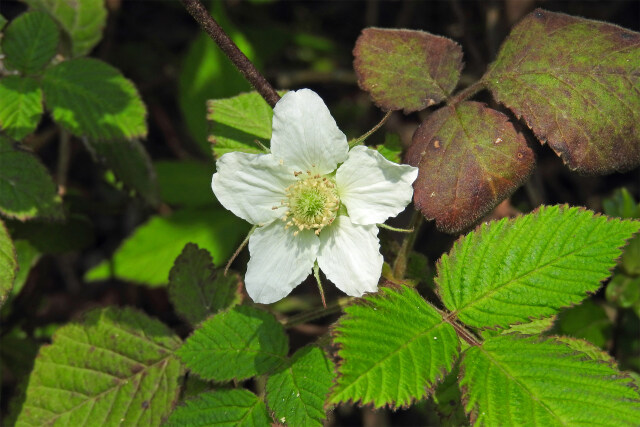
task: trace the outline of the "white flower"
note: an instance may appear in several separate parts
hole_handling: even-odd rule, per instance
[[[418,174],[417,168],[390,162],[376,151],[359,145],[350,150],[346,137],[338,128],[326,105],[316,93],[307,88],[286,93],[274,108],[271,154],[227,153],[217,161],[217,172],[213,175],[212,190],[223,206],[247,221],[259,226],[249,238],[250,259],[245,279],[246,291],[256,303],[272,303],[286,296],[310,274],[316,261],[329,280],[348,295],[355,296],[376,291],[383,263],[376,225],[401,212],[412,199],[412,185]]]

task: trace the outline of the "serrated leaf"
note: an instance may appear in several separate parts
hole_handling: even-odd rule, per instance
[[[496,329],[487,329],[480,331],[481,336],[486,339],[499,335],[503,335],[507,334],[516,333],[523,335],[538,335],[552,328],[558,316],[551,316],[540,319],[534,319],[526,323],[516,324],[503,329],[498,328]]]
[[[249,229],[246,223],[220,207],[219,209],[185,210],[176,211],[167,217],[155,216],[135,230],[114,253],[111,260],[102,262],[87,272],[85,280],[91,281],[107,279],[112,276],[125,280],[146,284],[150,286],[165,286],[168,282],[169,273],[174,261],[187,243],[192,242],[207,250],[213,255],[216,265],[223,264],[232,254],[236,245],[241,241]]]
[[[0,307],[1,307],[11,291],[13,287],[16,274],[18,269],[18,265],[15,248],[12,240],[3,222],[0,219]]]
[[[236,151],[252,153],[264,153],[255,142],[256,139],[267,146],[271,137],[273,110],[257,92],[249,92],[231,98],[211,100],[207,101],[207,119],[211,124],[209,141],[212,145],[214,156],[217,158],[228,152]]]
[[[462,400],[462,395],[458,384],[459,368],[457,363],[453,370],[447,374],[441,384],[438,385],[433,395],[433,400],[436,405],[436,410],[440,416],[441,421],[443,426],[456,426],[456,427],[469,425],[468,420],[463,408]]]
[[[436,283],[445,306],[463,322],[473,327],[505,327],[511,324],[527,322],[532,318],[546,317],[557,313],[560,308],[579,303],[590,292],[596,291],[608,276],[627,239],[640,229],[640,222],[626,221],[599,216],[588,210],[563,206],[543,206],[532,213],[512,220],[507,219],[483,225],[455,243],[450,253],[443,256],[438,264]]]
[[[590,300],[585,300],[579,305],[566,309],[559,313],[556,323],[553,330],[558,334],[567,335],[578,338],[582,338],[601,348],[606,348],[607,340],[610,338],[613,325],[607,316],[604,308]]]
[[[259,427],[272,425],[272,421],[267,412],[264,402],[251,392],[245,389],[231,389],[227,390],[218,390],[200,394],[195,398],[185,401],[183,406],[177,407],[163,426],[168,427],[188,426],[192,427],[209,426],[233,427],[237,426],[244,427]]]
[[[61,219],[64,215],[60,198],[57,193],[56,188],[47,170],[36,157],[7,138],[0,134],[0,213],[10,218],[15,218],[22,221],[33,218]]]
[[[11,293],[12,296],[17,295],[25,284],[31,270],[37,263],[41,256],[41,253],[32,245],[26,240],[15,240],[14,242],[17,258],[18,266],[18,270],[14,280],[14,284]]]
[[[214,164],[197,161],[159,161],[154,163],[160,190],[161,200],[168,204],[195,207],[211,205],[215,205],[217,202],[211,190],[211,180],[215,169]]]
[[[462,376],[460,383],[464,394],[465,408],[475,425],[523,425],[530,426],[581,425],[585,424],[609,426],[636,425],[640,415],[640,394],[633,388],[631,378],[624,376],[608,363],[597,362],[559,342],[515,335],[503,335],[485,341],[481,346],[473,347],[466,351],[461,362]]]
[[[203,322],[176,353],[191,371],[204,379],[219,381],[227,381],[233,379],[238,381],[269,372],[285,361],[288,348],[287,338],[281,324],[270,313],[248,306],[237,306],[228,311],[215,315]]]
[[[192,325],[196,325],[212,314],[240,303],[241,299],[240,288],[242,281],[237,273],[231,273],[226,276],[214,268],[212,257],[206,249],[200,249],[194,243],[187,243],[181,254],[177,257],[169,275],[169,297],[177,312]]]
[[[324,404],[334,377],[334,365],[321,348],[314,346],[307,346],[297,351],[287,363],[269,376],[266,386],[266,394],[267,404],[274,414],[274,418],[287,425],[294,426],[322,426],[326,415],[324,408]]]
[[[607,363],[616,368],[617,366],[615,359],[605,351],[586,340],[562,336],[554,336],[553,339],[563,343],[573,350],[583,353],[595,361],[602,361]]]
[[[129,188],[133,189],[148,203],[153,206],[157,206],[160,201],[158,184],[155,171],[149,155],[140,141],[135,140],[118,140],[108,141],[86,140],[87,144],[95,157],[113,171],[116,177],[120,180]]]
[[[505,115],[478,102],[464,102],[453,106],[443,107],[429,116],[414,133],[412,144],[407,153],[407,163],[419,167],[419,175],[414,185],[414,202],[426,218],[435,220],[438,229],[451,233],[456,233],[468,228],[514,192],[526,179],[534,168],[534,152],[528,147],[522,134],[518,133]]]
[[[168,415],[179,394],[179,378],[184,370],[172,353],[180,344],[180,339],[168,328],[160,322],[132,309],[105,308],[89,312],[80,323],[69,324],[58,329],[53,337],[53,343],[41,348],[29,380],[26,399],[16,425],[21,426],[61,424],[59,425],[160,425],[163,418]]]
[[[0,79],[0,128],[8,135],[17,140],[20,140],[34,131],[40,121],[43,111],[43,95],[38,83],[35,79],[26,77],[12,76],[8,76]]]
[[[497,58],[483,78],[494,97],[524,119],[540,140],[548,143],[570,168],[581,172],[602,174],[631,169],[640,163],[640,127],[636,125],[640,120],[640,34],[610,24],[537,9],[528,15],[515,27],[501,48]]]
[[[14,19],[6,29],[2,41],[2,50],[5,56],[5,62],[8,68],[15,69],[27,74],[33,74],[44,68],[55,54],[59,39],[59,32],[55,23],[47,14],[38,12],[27,12]]]
[[[51,112],[54,120],[76,136],[84,136],[94,139],[129,139],[145,137],[147,133],[146,118],[146,109],[133,83],[122,76],[119,70],[104,62],[91,58],[80,58],[63,62],[46,70],[42,81],[47,107]]]
[[[440,314],[413,289],[404,286],[399,288],[382,287],[377,295],[367,296],[357,303],[346,308],[345,314],[339,321],[335,329],[334,343],[340,346],[338,354],[341,360],[336,385],[331,392],[330,403],[353,401],[378,407],[385,405],[396,407],[408,406],[412,401],[422,399],[443,377],[445,372],[450,371],[458,354],[459,340],[452,326],[444,322]]]
[[[24,0],[32,9],[46,11],[56,20],[69,36],[71,43],[70,52],[72,57],[82,56],[89,53],[93,48],[102,38],[102,32],[106,24],[107,12],[104,0],[83,0],[79,1],[57,0]]]
[[[402,110],[406,113],[422,110],[447,98],[458,82],[462,66],[462,48],[452,40],[421,31],[369,28],[363,30],[356,42],[354,50],[354,66],[361,89],[369,92],[375,104],[385,111]]]
[[[402,159],[401,155],[403,150],[402,144],[398,135],[392,133],[388,133],[385,135],[385,139],[384,143],[375,148],[381,154],[388,160],[397,163],[401,163]]]

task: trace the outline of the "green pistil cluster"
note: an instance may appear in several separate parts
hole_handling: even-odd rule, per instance
[[[286,223],[285,228],[296,227],[295,235],[306,229],[313,229],[316,235],[326,226],[333,222],[339,209],[339,199],[335,185],[332,179],[318,175],[313,175],[307,170],[307,175],[285,189],[287,197],[281,204],[288,209],[282,218]],[[294,172],[296,177],[300,176],[303,172]]]

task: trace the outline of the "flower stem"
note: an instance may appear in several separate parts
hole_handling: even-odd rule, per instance
[[[397,232],[402,233],[411,233],[415,230],[413,228],[411,229],[405,229],[393,227],[383,223],[378,223],[380,224],[376,224],[379,228],[383,228],[388,230]]]
[[[393,112],[394,111],[388,111],[384,116],[379,123],[374,126],[371,130],[359,137],[349,143],[349,147],[350,149],[357,145],[361,144],[370,136],[375,132],[386,122]]]
[[[280,98],[275,90],[255,67],[251,61],[243,54],[237,46],[213,18],[199,0],[181,0],[187,10],[204,30],[214,41],[227,56],[242,74],[257,91],[267,102],[273,108]]]
[[[423,221],[423,217],[420,211],[415,210],[410,223],[410,226],[413,231],[405,236],[400,249],[393,265],[393,276],[398,279],[404,278],[406,271],[409,254],[413,248],[414,244]]]
[[[320,308],[300,313],[285,320],[284,325],[286,329],[318,319],[341,311],[350,301],[354,299],[353,297],[343,297],[325,307]]]
[[[450,106],[455,105],[469,98],[484,89],[485,89],[486,85],[483,80],[479,80],[474,83],[461,91],[447,101],[447,105]]]
[[[317,262],[318,261],[315,261],[313,269],[313,273],[318,285],[318,287],[321,297],[322,303],[325,310],[327,307],[325,298],[321,281],[319,274],[319,266]]]
[[[244,248],[247,244],[249,240],[250,237],[258,226],[254,225],[250,230],[249,232],[243,241],[240,245],[236,250],[227,263],[224,270],[224,276],[226,277],[228,273],[230,266]]]

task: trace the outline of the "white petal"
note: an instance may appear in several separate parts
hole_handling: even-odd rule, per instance
[[[320,244],[319,239],[313,231],[303,230],[296,237],[292,228],[284,230],[284,222],[276,221],[269,225],[258,228],[251,236],[249,240],[250,259],[245,277],[245,286],[249,295],[255,302],[266,304],[280,300],[286,296],[310,274],[318,253]]]
[[[344,162],[347,157],[348,149],[348,143],[345,135],[341,132],[322,99],[314,92],[308,89],[287,92],[277,103],[274,109],[271,151],[276,158],[284,161],[285,165],[303,172],[309,171],[323,175],[334,171],[339,163]]]
[[[360,296],[366,292],[376,292],[383,265],[383,258],[379,251],[378,228],[374,225],[354,225],[347,216],[338,216],[332,225],[322,230],[320,234],[320,253],[317,260],[320,268],[326,276],[330,280],[341,290],[350,296]]]
[[[357,224],[371,224],[384,223],[389,217],[393,217],[400,213],[411,201],[413,193],[412,185],[418,174],[418,169],[408,165],[400,165],[387,160],[377,151],[361,146],[357,146],[350,151],[348,158],[340,167],[336,173],[336,182],[340,200],[346,207],[351,221]]]
[[[293,173],[283,166],[270,154],[253,154],[237,152],[231,152],[223,155],[216,163],[217,170],[212,179],[212,188],[215,195],[223,206],[239,217],[253,224],[266,224],[283,215],[286,211],[282,208],[274,210],[273,206],[280,206],[281,201],[286,200],[285,188],[296,180]]]

